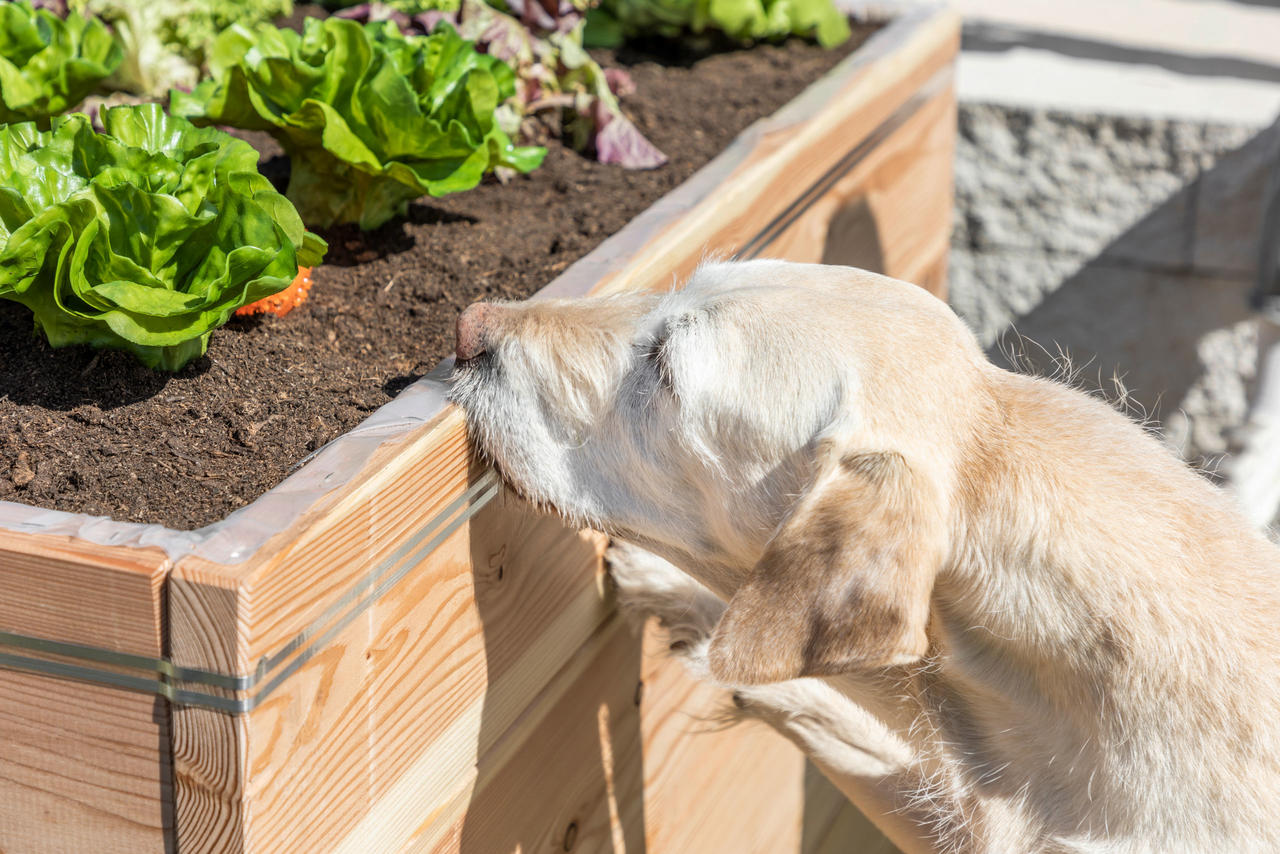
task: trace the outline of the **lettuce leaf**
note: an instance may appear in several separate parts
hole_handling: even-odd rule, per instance
[[[302,35],[263,24],[253,31],[233,25],[215,43],[211,65],[214,76],[189,93],[171,92],[171,110],[199,124],[218,124],[271,132],[291,158],[291,179],[286,193],[309,225],[319,228],[352,221],[369,230],[405,212],[409,201],[425,194],[436,196],[470,189],[497,167],[527,172],[541,164],[546,149],[516,146],[495,119],[499,107],[515,94],[515,77],[508,64],[479,52],[445,23],[427,37],[403,36],[390,20],[362,25],[348,19],[306,19]]]
[[[744,41],[784,38],[791,35],[814,39],[827,48],[846,42],[850,35],[848,21],[831,0],[602,0],[600,6],[589,14],[585,39],[589,45],[616,47],[627,39],[653,35],[674,38],[711,31],[721,32],[733,39]]]
[[[47,128],[49,118],[76,106],[122,62],[121,48],[101,21],[73,14],[63,19],[47,9],[35,9],[29,0],[0,3],[0,123],[35,121]]]
[[[107,24],[123,52],[123,59],[104,83],[107,88],[153,98],[164,98],[172,87],[189,91],[201,78],[214,39],[233,22],[249,26],[292,14],[293,0],[32,0],[37,8],[45,8],[61,18],[86,16]]]
[[[511,116],[499,115],[509,132],[514,133],[525,117],[543,110],[567,111],[564,123],[571,143],[581,151],[593,151],[598,160],[633,169],[657,168],[668,160],[624,115],[604,70],[581,48],[585,0],[551,0],[545,4],[539,0],[392,0],[362,4],[337,14],[361,22],[391,19],[404,31],[429,33],[443,20],[455,27],[464,38],[474,41],[478,49],[510,64],[518,79],[515,98],[501,108]],[[625,77],[625,72],[614,68],[613,75]]]
[[[316,236],[305,233],[297,213],[257,170],[257,150],[223,132],[165,115],[157,104],[103,110],[105,133],[97,134],[82,113],[55,119],[49,132],[27,122],[0,127],[0,296],[31,308],[37,328],[54,347],[81,344],[127,350],[149,367],[175,371],[205,352],[212,330],[226,322],[235,309],[286,288],[301,267],[317,264],[327,246]]]

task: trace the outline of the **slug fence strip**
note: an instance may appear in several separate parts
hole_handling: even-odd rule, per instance
[[[279,651],[260,660],[252,674],[233,675],[177,666],[167,659],[142,656],[0,631],[0,666],[157,694],[181,705],[207,708],[232,714],[244,714],[253,710],[293,673],[323,649],[327,643],[391,589],[503,489],[494,472],[488,471],[383,561]],[[10,650],[49,656],[40,658]],[[93,667],[86,662],[111,668]]]

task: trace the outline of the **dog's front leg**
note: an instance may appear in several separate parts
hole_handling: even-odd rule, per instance
[[[944,776],[929,768],[916,749],[887,723],[880,696],[863,704],[848,694],[850,680],[842,680],[842,691],[822,679],[806,678],[771,684],[737,687],[732,696],[740,715],[764,721],[798,746],[839,790],[865,813],[904,854],[932,854],[977,851],[954,797],[943,782]]]
[[[940,804],[936,784],[905,737],[916,717],[907,698],[888,687],[842,678],[840,690],[821,679],[808,678],[755,686],[721,685],[731,692],[739,717],[762,720],[797,745],[818,768],[906,854],[931,854],[942,851],[969,850],[954,845],[954,834],[939,826],[940,815],[954,812]],[[726,605],[724,601],[684,571],[637,546],[615,541],[606,555],[622,609],[636,617],[657,616],[669,633],[672,653],[700,680],[710,681],[707,654],[709,638]]]

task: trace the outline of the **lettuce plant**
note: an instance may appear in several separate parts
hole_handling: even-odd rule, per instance
[[[831,0],[602,0],[601,5],[588,16],[587,43],[598,46],[616,46],[630,38],[652,35],[676,38],[688,33],[721,32],[733,39],[745,41],[783,38],[794,35],[813,39],[823,46],[830,47],[843,43],[851,35],[847,20]]]
[[[123,61],[108,82],[115,88],[162,98],[172,88],[190,89],[196,84],[207,61],[207,56],[218,34],[234,23],[250,26],[292,13],[292,0],[67,0],[72,10],[94,15],[111,25],[123,49]]]
[[[610,79],[632,86],[626,72],[613,68],[608,76],[581,46],[586,0],[505,0],[392,0],[362,4],[337,14],[360,21],[393,20],[403,30],[428,34],[442,21],[448,22],[483,52],[497,57],[512,66],[518,79],[515,98],[501,109],[511,112],[509,131],[513,132],[525,116],[544,110],[560,110],[569,139],[578,150],[592,150],[599,162],[619,164],[625,168],[644,169],[660,166],[668,159],[625,117],[610,84]]]
[[[256,169],[258,154],[250,145],[216,129],[198,128],[152,104],[104,110],[104,134],[96,133],[82,113],[56,118],[50,131],[39,131],[32,122],[0,126],[0,296],[31,308],[37,328],[55,348],[79,343],[128,350],[149,367],[174,371],[205,352],[212,330],[226,322],[236,308],[287,288],[300,267],[316,264],[326,248],[322,240],[306,233],[295,210]]]
[[[47,128],[49,118],[75,106],[122,62],[121,48],[101,21],[74,14],[62,19],[46,8],[35,9],[29,0],[0,3],[0,122],[36,121]]]
[[[352,221],[369,230],[404,212],[409,201],[425,194],[438,196],[475,187],[486,173],[500,167],[526,172],[541,164],[546,149],[515,146],[496,119],[496,110],[516,92],[512,68],[495,57],[482,54],[445,24],[427,37],[403,36],[390,20],[362,25],[347,19],[306,20],[302,34],[263,25],[252,31],[233,25],[216,40],[211,64],[214,76],[189,93],[171,93],[171,110],[200,124],[214,123],[271,132],[291,158],[291,176],[287,193],[309,226],[324,227]]]

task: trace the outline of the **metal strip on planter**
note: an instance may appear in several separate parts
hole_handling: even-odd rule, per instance
[[[502,490],[495,473],[488,471],[365,576],[279,651],[259,661],[252,674],[233,675],[175,665],[169,659],[144,656],[0,631],[0,667],[97,683],[147,693],[155,693],[181,705],[207,708],[233,714],[245,714],[265,700],[278,686],[324,648],[326,644],[390,590]],[[39,654],[43,657],[19,654],[10,650]]]

